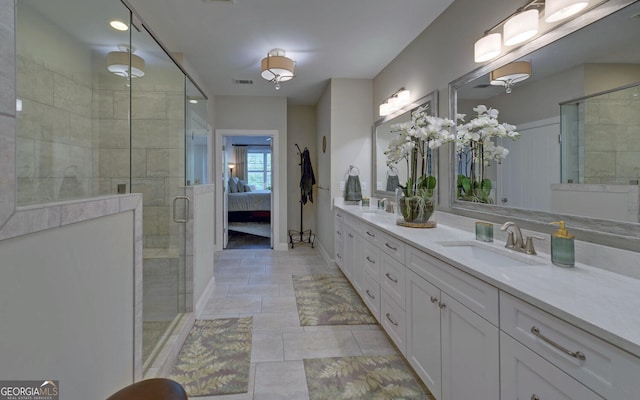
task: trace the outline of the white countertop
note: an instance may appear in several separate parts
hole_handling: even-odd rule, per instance
[[[395,214],[372,213],[371,209],[358,206],[335,204],[335,206],[391,235],[496,287],[544,310],[606,341],[640,357],[640,280],[587,265],[578,263],[572,268],[562,268],[551,264],[549,255],[538,250],[538,255],[530,256],[517,253],[517,257],[525,257],[537,265],[500,267],[492,266],[456,253],[455,247],[447,247],[437,243],[445,241],[475,241],[475,234],[440,224],[434,229],[420,229],[403,227],[396,224]],[[485,246],[495,247],[502,252],[514,252],[504,248],[504,242],[485,243],[475,242]]]

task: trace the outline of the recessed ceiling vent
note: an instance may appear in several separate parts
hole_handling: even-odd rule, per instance
[[[253,84],[253,80],[249,79],[233,79],[233,81],[235,84],[244,85],[251,85]]]

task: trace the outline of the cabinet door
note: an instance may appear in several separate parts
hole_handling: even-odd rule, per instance
[[[342,270],[343,268],[345,254],[344,249],[345,251],[344,241],[345,233],[345,229],[344,225],[341,221],[341,219],[336,218],[335,225],[335,262]]]
[[[361,267],[362,253],[362,245],[363,247],[362,238],[351,228],[345,226],[345,232],[346,234],[344,244],[345,242],[345,259],[343,271],[352,284],[358,289],[355,277],[356,274],[363,272]]]
[[[574,399],[585,400],[602,400],[602,398],[562,371],[504,333],[501,333],[500,343],[501,351],[501,391],[502,399],[519,399],[528,400],[533,399],[544,400],[548,399],[559,400],[570,400]]]
[[[440,299],[440,290],[408,269],[406,275],[406,309],[407,359],[418,375],[437,399],[441,399],[441,346],[440,313],[439,303]]]
[[[463,400],[500,399],[499,374],[499,329],[442,291],[441,297],[442,373],[442,400]]]

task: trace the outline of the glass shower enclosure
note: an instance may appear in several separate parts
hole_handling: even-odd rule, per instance
[[[118,0],[17,0],[17,163],[18,205],[37,204],[121,193],[143,193],[143,359],[145,367],[149,367],[178,319],[192,308],[186,302],[185,230],[189,203],[184,191],[187,184],[206,183],[207,157],[207,134],[206,97],[152,36],[142,27],[132,24],[132,12]],[[116,20],[124,24],[118,29],[109,24]],[[187,165],[191,174],[187,180]]]

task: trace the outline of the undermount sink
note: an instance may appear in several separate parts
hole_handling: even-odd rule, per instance
[[[544,264],[532,256],[516,253],[506,249],[500,249],[484,245],[478,242],[468,241],[437,242],[440,245],[455,251],[455,254],[466,258],[475,260],[491,266],[524,266],[539,265]]]
[[[367,214],[390,214],[383,210],[377,209],[364,209],[360,211],[362,212],[360,213]]]

